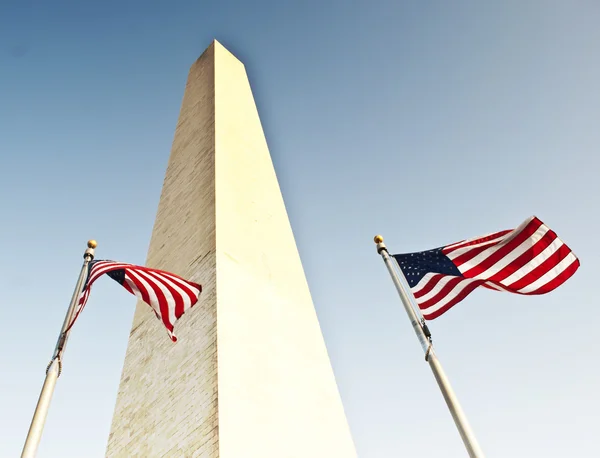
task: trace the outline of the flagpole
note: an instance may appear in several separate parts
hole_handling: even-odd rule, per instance
[[[73,317],[78,300],[86,279],[90,261],[94,259],[94,250],[97,245],[96,241],[90,240],[87,244],[87,248],[84,254],[84,262],[68,309],[55,348],[51,361],[46,370],[46,376],[33,417],[31,424],[24,446],[22,453],[21,458],[34,458],[37,453],[49,407],[57,380],[61,373],[62,365],[62,358],[70,332],[68,328]]]
[[[483,453],[444,371],[435,353],[432,342],[431,335],[419,310],[420,321],[412,305],[411,299],[408,292],[400,280],[399,274],[393,267],[392,260],[384,243],[382,236],[378,235],[374,239],[377,246],[377,252],[381,255],[393,281],[414,330],[425,354],[425,359],[429,364],[463,441],[468,453],[471,458],[485,458]]]

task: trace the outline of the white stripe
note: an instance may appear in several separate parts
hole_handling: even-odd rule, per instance
[[[530,223],[531,223],[534,217],[530,217],[518,226],[517,228],[492,242],[489,250],[496,248],[495,249],[511,240],[519,234]],[[451,260],[455,259],[459,255],[469,251],[473,248],[486,246],[487,242],[477,244],[462,248],[454,252],[447,255]],[[479,256],[489,251],[486,250],[485,249]],[[473,263],[473,260],[469,261]],[[455,253],[459,253],[458,255]]]
[[[542,224],[538,230],[509,253],[501,258],[494,264],[485,271],[471,278],[487,279],[499,272],[516,259],[528,250],[532,248],[534,244],[538,242],[550,229]],[[464,274],[471,268],[476,267],[476,264],[472,263],[475,259],[467,262],[459,267],[459,271]]]
[[[102,262],[102,265],[97,265],[101,262],[93,266],[88,283],[88,285],[92,283],[99,277],[105,273],[112,270],[123,269],[131,266],[131,264],[127,264],[108,262]]]
[[[558,237],[553,242],[528,263],[500,282],[502,285],[508,286],[520,280],[544,262],[564,244]]]
[[[133,269],[127,269],[126,274],[137,279],[143,286],[148,296],[150,301],[150,305],[154,308],[158,315],[162,317],[162,314],[160,310],[160,305],[157,297],[154,291],[144,278],[140,277],[137,271]],[[133,288],[134,293],[138,288],[134,283]],[[139,295],[137,294],[135,295],[141,298],[141,291],[138,291]]]
[[[145,303],[146,303],[142,296],[142,295],[137,286],[133,281],[130,277],[129,279],[128,273],[126,271],[125,277],[125,281],[129,286],[131,289],[134,295],[141,301]],[[155,304],[147,304],[150,306],[158,313],[160,314],[160,310],[156,311]]]
[[[478,265],[501,248],[511,241],[519,234],[524,230],[525,226],[521,225],[518,229],[508,234],[506,238],[499,243],[493,246],[486,249],[478,254],[467,262],[460,266],[457,266],[460,272],[463,273],[468,270]]]
[[[559,275],[567,268],[578,259],[576,257],[571,251],[564,259],[557,264],[557,266],[545,274],[537,280],[529,285],[519,290],[520,293],[529,293],[534,292],[553,280]]]
[[[469,252],[475,248],[488,247],[489,245],[490,248],[502,243],[513,235],[513,232],[509,232],[503,236],[495,239],[486,241],[460,248],[450,253],[446,254],[449,259],[453,260],[464,254]]]
[[[417,299],[417,301],[419,304],[423,303],[436,296],[441,290],[449,281],[461,277],[456,277],[451,275],[447,275],[442,278],[430,291],[423,296]]]
[[[479,236],[450,245],[445,246],[444,249],[450,249],[454,248],[458,246],[466,245],[448,254],[447,256],[454,255],[454,253],[458,253],[460,250],[460,254],[461,254],[470,249],[475,247],[479,247],[487,244],[491,244],[498,243],[498,241],[510,235],[510,232],[502,235],[499,235],[493,238],[480,242],[476,244],[469,244],[476,240],[483,239],[491,236],[497,233],[497,232],[485,235]]]
[[[435,275],[439,275],[441,274],[437,274],[429,272],[430,273],[425,274],[421,279],[415,286],[411,288],[412,293],[415,294],[422,290],[429,282],[432,278]]]
[[[475,282],[480,280],[474,279],[464,279],[459,283],[440,300],[434,304],[429,307],[422,310],[424,314],[428,315],[434,313],[442,308],[462,292],[466,287]]]
[[[189,295],[186,291],[173,281],[174,278],[163,273],[155,272],[151,271],[147,273],[158,279],[168,285],[176,291],[180,297],[182,301],[183,309],[183,313],[191,307],[191,300]],[[175,305],[174,303],[173,310],[175,319],[172,323],[174,324],[177,319],[175,312]],[[190,289],[196,289],[191,287],[190,287]]]
[[[496,291],[502,292],[506,292],[506,289],[498,285],[491,282],[485,282],[485,285],[490,288]]]
[[[162,272],[161,275],[169,279],[185,291],[186,289],[190,291],[197,299],[200,294],[201,290],[191,284],[187,281],[166,272]],[[184,296],[189,298],[187,292]],[[191,307],[191,301],[190,304]]]
[[[479,236],[471,238],[472,239],[467,239],[451,244],[445,246],[445,248],[449,249],[471,242],[471,241],[491,236],[502,231],[498,231],[494,232]]]
[[[157,286],[162,291],[163,295],[167,302],[167,305],[169,322],[172,326],[176,321],[175,312],[175,301],[170,291],[163,284],[160,280],[153,277],[146,272],[138,269],[134,271],[139,275],[142,276],[149,282]],[[127,269],[130,271],[134,269]]]

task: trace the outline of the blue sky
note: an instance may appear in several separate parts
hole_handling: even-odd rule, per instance
[[[98,257],[144,263],[188,69],[215,37],[246,65],[359,457],[384,458],[421,455],[449,458],[466,456],[462,444],[371,238],[381,232],[392,252],[424,250],[489,232],[515,227],[533,213],[554,229],[579,257],[583,266],[571,280],[549,295],[528,298],[479,290],[430,325],[439,356],[487,457],[597,457],[597,426],[600,422],[598,343],[593,331],[600,316],[595,286],[598,261],[600,109],[600,4],[594,1],[405,2],[274,2],[108,1],[101,3],[66,1],[5,1],[0,6],[0,305],[4,322],[4,341],[0,355],[0,458],[19,455],[74,284],[87,238],[99,239]],[[91,300],[72,334],[38,457],[103,457],[135,302],[110,281],[97,282]]]

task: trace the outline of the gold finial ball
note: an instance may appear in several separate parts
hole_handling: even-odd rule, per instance
[[[383,238],[381,235],[376,235],[374,238],[374,242],[378,244],[383,242],[384,239]]]
[[[97,247],[97,243],[96,240],[89,240],[87,243],[88,248],[95,249]]]

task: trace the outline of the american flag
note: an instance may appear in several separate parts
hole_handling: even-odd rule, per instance
[[[402,271],[409,285],[418,305],[426,319],[433,319],[441,315],[462,300],[476,288],[480,286],[495,290],[527,295],[543,294],[552,291],[572,276],[579,267],[580,262],[567,245],[537,217],[533,216],[513,230],[507,230],[422,252],[393,255]]]
[[[162,321],[169,335],[173,342],[178,341],[173,332],[175,322],[190,308],[197,302],[202,289],[201,285],[186,280],[172,273],[146,267],[105,260],[92,260],[89,265],[88,275],[78,301],[74,316],[68,328],[69,330],[85,306],[90,294],[92,284],[105,273],[120,284],[128,291],[150,306],[153,310],[158,319]]]

